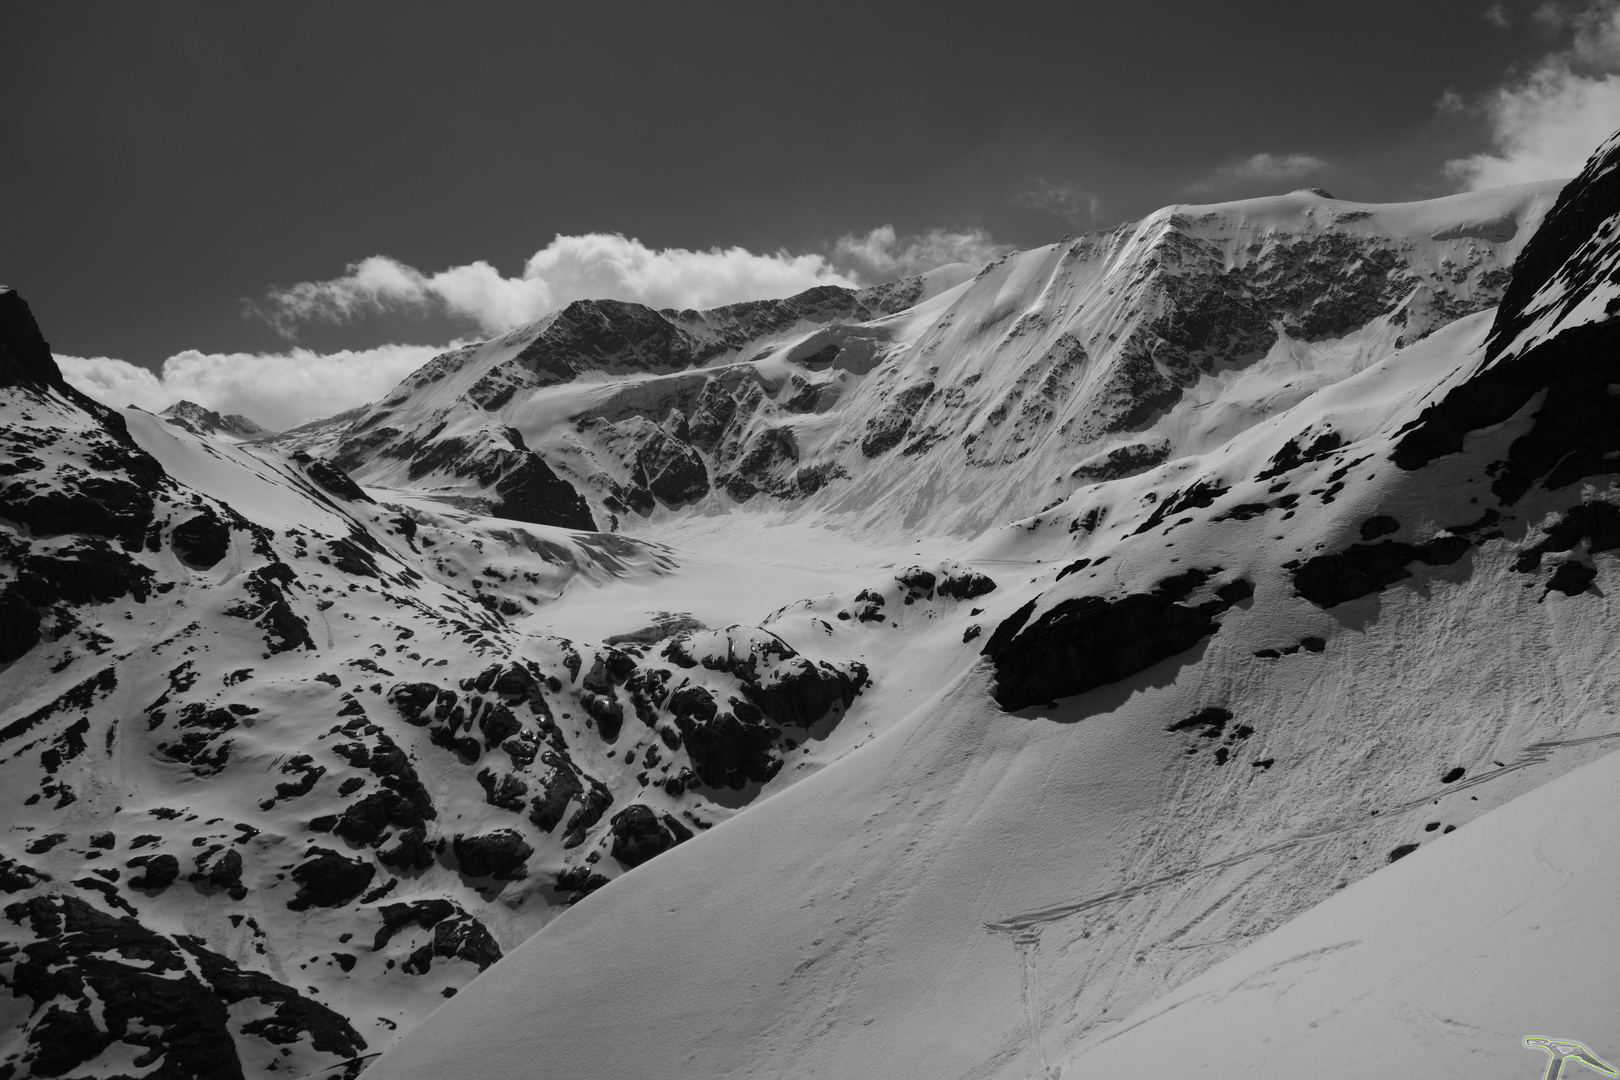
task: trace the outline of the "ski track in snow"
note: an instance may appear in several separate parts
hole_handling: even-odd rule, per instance
[[[1197,875],[1230,867],[1257,858],[1378,826],[1381,822],[1358,817],[1208,863],[1100,894],[985,923],[985,928],[992,933],[1015,935],[1015,943],[1022,949],[1028,934],[1043,925],[1103,906],[1107,903],[1149,893]],[[1369,817],[1381,816],[1385,819],[1414,812],[1439,803],[1442,799],[1485,784],[1517,771],[1547,763],[1556,749],[1620,739],[1620,732],[1574,739],[1539,742],[1526,746],[1523,757],[1505,766],[1464,779],[1420,797],[1373,812]]]

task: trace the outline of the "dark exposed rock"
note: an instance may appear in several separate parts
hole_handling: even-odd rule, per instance
[[[740,790],[749,782],[766,782],[781,769],[782,760],[772,752],[775,739],[774,733],[761,724],[742,721],[734,711],[717,712],[706,720],[691,714],[676,714],[676,722],[680,729],[684,745],[698,776],[706,785]]]
[[[0,663],[8,663],[24,655],[40,641],[41,616],[37,607],[24,595],[23,590],[12,582],[0,588]]]
[[[146,1075],[238,1080],[244,1075],[232,1034],[231,1007],[246,1000],[257,1003],[242,1031],[278,1046],[304,1041],[336,1062],[357,1056],[367,1045],[342,1016],[261,973],[244,970],[225,957],[206,949],[197,938],[163,936],[140,925],[134,918],[107,915],[73,896],[42,896],[6,907],[6,917],[17,924],[27,923],[33,940],[16,950],[9,984],[15,997],[32,999],[34,1014],[25,1035],[33,1076],[75,1074],[117,1042],[143,1049],[131,1063],[139,1070],[161,1062],[160,1071]]]
[[[1215,739],[1224,733],[1226,726],[1233,718],[1233,714],[1225,708],[1211,706],[1203,709],[1191,716],[1168,726],[1166,730],[1170,732],[1197,731],[1202,738]]]
[[[388,699],[407,722],[417,726],[424,726],[432,721],[432,717],[425,714],[427,709],[434,704],[439,693],[439,687],[429,683],[401,683],[393,687],[389,692]]]
[[[1515,503],[1535,482],[1556,491],[1585,477],[1620,472],[1620,460],[1610,454],[1620,450],[1620,396],[1608,394],[1608,386],[1620,380],[1620,321],[1612,320],[1570,328],[1521,354],[1496,362],[1447,394],[1441,401],[1427,408],[1397,446],[1391,458],[1401,469],[1414,470],[1443,455],[1460,451],[1467,432],[1505,421],[1527,404],[1536,393],[1546,391],[1540,407],[1533,415],[1531,430],[1511,443],[1505,465],[1497,473],[1491,489],[1506,506]]]
[[[1568,560],[1559,565],[1547,583],[1547,590],[1557,591],[1570,596],[1574,596],[1584,592],[1591,586],[1597,575],[1595,568],[1575,560]]]
[[[127,595],[143,602],[151,595],[153,572],[127,555],[95,537],[80,537],[69,547],[48,555],[32,554],[23,557],[17,569],[16,586],[24,597],[38,609],[62,601],[74,605],[111,602]]]
[[[195,858],[195,870],[187,879],[206,889],[226,890],[234,899],[242,899],[247,894],[242,882],[243,862],[240,854],[232,849],[212,848]]]
[[[1539,542],[1526,550],[1515,563],[1515,569],[1521,572],[1532,572],[1539,568],[1545,554],[1553,552],[1569,552],[1584,540],[1588,553],[1620,549],[1620,507],[1600,500],[1577,505],[1566,511]]]
[[[528,786],[521,778],[509,773],[496,774],[493,770],[486,768],[477,773],[477,780],[484,790],[486,801],[491,805],[516,812],[522,810],[526,801]]]
[[[1167,496],[1147,519],[1135,530],[1135,534],[1142,534],[1156,528],[1170,518],[1196,508],[1207,508],[1229,490],[1215,479],[1198,480],[1184,490]]]
[[[1612,148],[1607,155],[1594,154],[1580,175],[1562,189],[1554,205],[1516,258],[1511,279],[1503,294],[1487,340],[1487,356],[1494,357],[1505,351],[1545,311],[1535,303],[1538,295],[1558,277],[1563,288],[1548,291],[1553,296],[1562,296],[1562,308],[1567,312],[1607,279],[1610,269],[1604,247],[1593,241],[1620,206],[1620,172],[1615,169],[1617,154]]]
[[[275,561],[252,571],[243,578],[243,587],[252,599],[251,603],[245,602],[226,608],[226,614],[251,621],[262,630],[268,653],[272,655],[301,647],[311,652],[316,648],[304,620],[293,612],[284,589],[291,587],[297,576],[284,562]]]
[[[1272,458],[1269,468],[1256,475],[1257,480],[1264,481],[1294,469],[1305,463],[1320,460],[1330,455],[1344,445],[1343,438],[1336,432],[1330,430],[1316,436],[1302,446],[1303,436],[1288,440]]]
[[[330,462],[296,451],[291,457],[317,485],[326,491],[348,501],[370,503],[374,502],[349,475]]]
[[[50,876],[27,865],[0,855],[0,889],[7,893],[15,893],[31,887],[36,884],[52,880]]]
[[[521,703],[527,701],[540,692],[538,684],[533,675],[521,664],[513,662],[503,667],[491,682],[491,690],[514,703]]]
[[[178,859],[174,855],[159,854],[135,857],[127,861],[126,866],[142,868],[142,873],[129,879],[129,885],[138,889],[162,890],[170,886],[178,877],[180,868]]]
[[[400,801],[389,800],[388,805],[391,824],[410,828],[437,815],[430,796],[404,751],[385,734],[374,730],[366,737],[371,740],[369,745],[359,742],[334,744],[333,751],[355,767],[368,770],[388,789],[399,796]]]
[[[427,973],[432,957],[464,959],[476,964],[480,972],[501,958],[499,946],[481,923],[450,900],[432,899],[415,902],[384,905],[378,909],[384,923],[373,940],[372,951],[380,951],[402,929],[413,924],[434,931],[432,942],[412,953],[403,966],[406,973],[418,975]]]
[[[393,790],[374,791],[348,806],[332,829],[333,833],[361,846],[376,846],[387,827],[393,826],[407,829],[421,826],[425,820],[420,808]]]
[[[426,840],[426,829],[419,826],[404,831],[399,835],[395,844],[378,852],[377,859],[384,865],[402,871],[413,871],[426,869],[433,864],[433,850]]]
[[[597,824],[614,801],[611,791],[597,779],[587,777],[590,786],[579,798],[580,806],[567,821],[564,845],[566,849],[576,847],[584,841],[586,832]]]
[[[526,452],[519,464],[500,479],[495,486],[497,500],[491,508],[496,515],[512,519],[565,528],[594,531],[596,524],[584,499],[568,482],[560,478],[538,455]]]
[[[1362,541],[1370,541],[1397,531],[1400,527],[1398,521],[1392,517],[1385,515],[1377,515],[1364,520],[1359,528]]]
[[[507,880],[518,880],[527,874],[526,860],[534,851],[515,830],[504,829],[484,834],[455,836],[453,850],[462,872],[470,877],[494,877]]]
[[[175,550],[187,563],[200,568],[211,568],[223,559],[228,550],[231,536],[229,527],[208,506],[200,506],[196,515],[175,527],[171,534],[171,541]]]
[[[541,794],[533,798],[529,817],[532,823],[548,833],[552,832],[561,821],[569,803],[584,792],[584,786],[572,769],[565,764],[558,763],[545,780]]]
[[[557,891],[566,894],[566,902],[571,905],[609,883],[609,879],[599,873],[593,872],[584,866],[575,866],[561,872],[557,875],[555,887]]]
[[[611,820],[612,856],[628,869],[639,866],[676,845],[680,840],[667,829],[652,809],[642,804],[634,804],[620,811]]]
[[[938,595],[959,600],[974,599],[996,590],[996,583],[988,576],[972,571],[959,571],[945,576],[937,586]]]
[[[624,719],[623,707],[614,699],[585,691],[580,694],[581,705],[593,720],[603,741],[611,744],[617,741]]]
[[[511,710],[504,705],[497,702],[492,702],[487,704],[478,717],[478,727],[485,740],[486,748],[497,746],[522,730],[522,724]]]
[[[27,304],[15,290],[0,287],[0,386],[66,387],[60,370]]]
[[[1169,456],[1172,447],[1167,439],[1152,443],[1136,443],[1114,448],[1086,460],[1072,470],[1069,476],[1084,483],[1093,483],[1115,479],[1143,472],[1164,462]]]
[[[934,393],[934,383],[925,381],[908,387],[894,395],[893,401],[877,415],[867,420],[866,431],[860,445],[863,455],[869,458],[877,457],[900,443],[905,437],[922,404]]]
[[[938,579],[933,572],[918,567],[912,567],[902,570],[896,577],[897,582],[905,588],[921,597],[925,598],[932,594]]]
[[[1442,536],[1420,545],[1389,541],[1373,544],[1353,544],[1341,552],[1313,557],[1292,572],[1297,593],[1319,607],[1328,608],[1377,592],[1411,576],[1408,566],[1416,561],[1433,566],[1454,564],[1471,546],[1465,537]]]
[[[708,493],[710,485],[707,468],[695,449],[661,431],[637,450],[635,469],[644,484],[659,501],[668,506],[681,506],[701,498]]]
[[[363,893],[375,876],[376,868],[367,861],[351,859],[329,849],[311,847],[305,854],[305,860],[292,869],[291,878],[300,886],[296,895],[287,905],[292,911],[303,911],[313,906],[334,907],[348,903]]]
[[[1069,696],[1126,678],[1187,649],[1220,629],[1215,617],[1230,606],[1230,600],[1216,599],[1188,607],[1160,594],[1132,594],[1113,601],[1093,596],[1065,599],[1026,626],[1037,602],[1031,601],[1003,622],[991,637],[982,652],[994,662],[996,677],[994,696],[1004,710],[1011,711]]]

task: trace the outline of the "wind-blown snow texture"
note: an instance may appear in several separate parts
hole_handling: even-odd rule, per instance
[[[0,778],[9,829],[0,840],[0,977],[10,989],[0,1075],[312,1075],[693,1076],[1079,1076],[1202,992],[1274,1041],[1185,1044],[1183,1059],[1229,1076],[1312,1043],[1305,1012],[1253,1017],[1245,945],[1344,889],[1399,908],[1445,858],[1478,864],[1475,818],[1616,746],[1611,549],[1620,547],[1620,447],[1611,145],[1581,179],[1395,206],[1360,206],[1313,193],[1159,212],[1140,223],[1004,258],[984,269],[692,313],[582,302],[508,336],[439,357],[372,408],[276,436],[214,418],[105,411],[67,389],[17,294],[0,292],[0,560]],[[1471,1075],[1524,1072],[1523,1033],[1601,1040],[1601,1032],[1498,1032],[1524,991],[1504,979],[1486,1017],[1461,998],[1431,1022]],[[1350,1076],[1397,1014],[1363,1009],[1341,1039]],[[1370,968],[1313,966],[1323,1000],[1363,992]],[[1613,970],[1612,936],[1587,948],[1591,972]],[[1335,956],[1331,931],[1281,930]]]

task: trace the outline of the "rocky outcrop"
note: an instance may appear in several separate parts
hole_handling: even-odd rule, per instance
[[[1200,604],[1182,602],[1204,587],[1216,571],[1194,571],[1165,580],[1151,593],[1132,594],[1111,600],[1092,595],[1061,600],[1030,623],[1039,601],[1031,601],[1001,623],[982,650],[995,667],[995,700],[1006,712],[1041,704],[1125,679],[1190,648],[1220,629],[1217,616],[1252,593],[1252,586],[1241,580],[1226,583]]]
[[[228,551],[231,534],[229,528],[209,506],[200,507],[196,515],[174,527],[170,535],[171,544],[178,555],[189,564],[200,569],[208,569],[220,562]]]
[[[296,896],[287,904],[291,910],[302,911],[312,907],[335,907],[352,901],[363,892],[375,876],[376,868],[367,861],[348,858],[330,849],[312,847],[304,853],[304,859],[291,872],[292,879],[299,886]]]
[[[1397,582],[1413,576],[1407,567],[1418,562],[1432,566],[1452,565],[1471,547],[1467,538],[1447,535],[1419,545],[1388,541],[1372,544],[1353,544],[1339,552],[1313,557],[1294,569],[1293,578],[1296,592],[1321,608],[1330,608],[1354,599],[1380,592]]]
[[[146,929],[135,918],[112,916],[72,896],[48,895],[7,906],[5,916],[32,938],[22,945],[0,945],[0,954],[13,965],[5,982],[14,996],[31,1000],[34,1006],[21,1035],[25,1048],[13,1061],[34,1076],[62,1076],[86,1068],[116,1042],[138,1049],[132,1064],[138,1069],[162,1063],[162,1074],[239,1080],[245,1075],[235,1036],[255,1036],[279,1048],[303,1042],[328,1065],[357,1056],[367,1044],[341,1015],[262,973],[246,970],[189,936],[173,937]],[[256,1073],[276,1058],[249,1062]],[[233,1006],[249,1005],[237,1012],[253,1019],[233,1019]]]
[[[692,832],[669,814],[659,815],[646,805],[634,804],[617,813],[611,820],[612,856],[628,869],[638,866],[692,837]]]
[[[534,850],[516,830],[504,829],[485,834],[459,835],[453,840],[453,850],[461,871],[470,877],[492,877],[509,880],[520,879],[528,871],[525,862]]]

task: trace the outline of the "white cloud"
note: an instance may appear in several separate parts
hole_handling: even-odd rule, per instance
[[[977,228],[959,231],[935,228],[916,235],[900,236],[892,225],[883,225],[862,236],[846,235],[835,242],[833,260],[839,264],[851,267],[854,274],[865,280],[880,281],[922,273],[950,263],[966,263],[977,266],[988,262],[1010,250],[1010,246],[996,243],[987,231]]]
[[[317,417],[337,413],[378,399],[412,371],[450,346],[385,345],[378,348],[322,354],[299,348],[276,354],[180,352],[165,361],[160,375],[117,358],[56,356],[66,381],[97,400],[117,408],[131,404],[156,412],[184,398],[223,413],[242,413],[272,429],[283,430]]]
[[[1330,163],[1312,155],[1300,153],[1276,154],[1261,151],[1241,161],[1218,168],[1210,178],[1189,185],[1185,190],[1194,194],[1206,194],[1230,191],[1259,184],[1275,185],[1280,182],[1292,182],[1330,167]]]
[[[1097,220],[1101,212],[1101,203],[1096,195],[1072,180],[1055,183],[1037,177],[1030,189],[1020,194],[1014,201],[1017,205],[1051,214],[1070,224],[1082,227]]]
[[[1217,173],[1224,178],[1232,181],[1255,180],[1295,180],[1327,167],[1325,160],[1310,155],[1297,153],[1278,155],[1263,152],[1258,153],[1239,163],[1221,168]]]
[[[1511,22],[1504,5],[1500,3],[1496,3],[1487,8],[1482,16],[1493,25],[1501,29],[1507,29],[1511,28]]]
[[[519,276],[509,279],[483,260],[428,275],[387,256],[373,256],[351,265],[344,277],[272,290],[250,309],[290,337],[303,322],[342,322],[364,314],[411,310],[446,312],[474,320],[485,332],[496,333],[530,322],[576,299],[623,299],[659,308],[710,308],[742,300],[789,296],[819,285],[859,286],[960,261],[984,263],[1007,250],[982,230],[955,232],[939,229],[901,238],[890,225],[840,239],[831,255],[756,254],[739,247],[701,251],[651,248],[618,234],[560,235],[528,260]],[[378,400],[410,372],[456,343],[439,347],[395,345],[323,354],[299,347],[268,354],[180,352],[166,360],[158,374],[116,358],[57,356],[66,380],[91,396],[112,406],[134,405],[157,412],[183,398],[224,413],[238,412],[277,430]]]
[[[1530,71],[1489,95],[1480,105],[1488,118],[1492,150],[1448,162],[1445,171],[1464,188],[1474,190],[1578,175],[1592,151],[1620,126],[1620,2],[1610,0],[1578,11],[1547,5],[1535,13],[1543,22],[1575,29],[1570,46],[1546,57]]]
[[[264,302],[249,307],[290,338],[299,324],[310,320],[345,321],[359,315],[394,310],[443,310],[474,321],[487,333],[499,333],[531,321],[578,299],[615,299],[642,303],[654,308],[709,308],[738,301],[789,296],[819,285],[858,285],[821,255],[757,254],[740,247],[691,250],[680,248],[654,249],[621,234],[559,235],[529,259],[517,277],[505,277],[487,262],[479,261],[429,274],[384,255],[372,256],[351,265],[343,277],[272,290]]]

